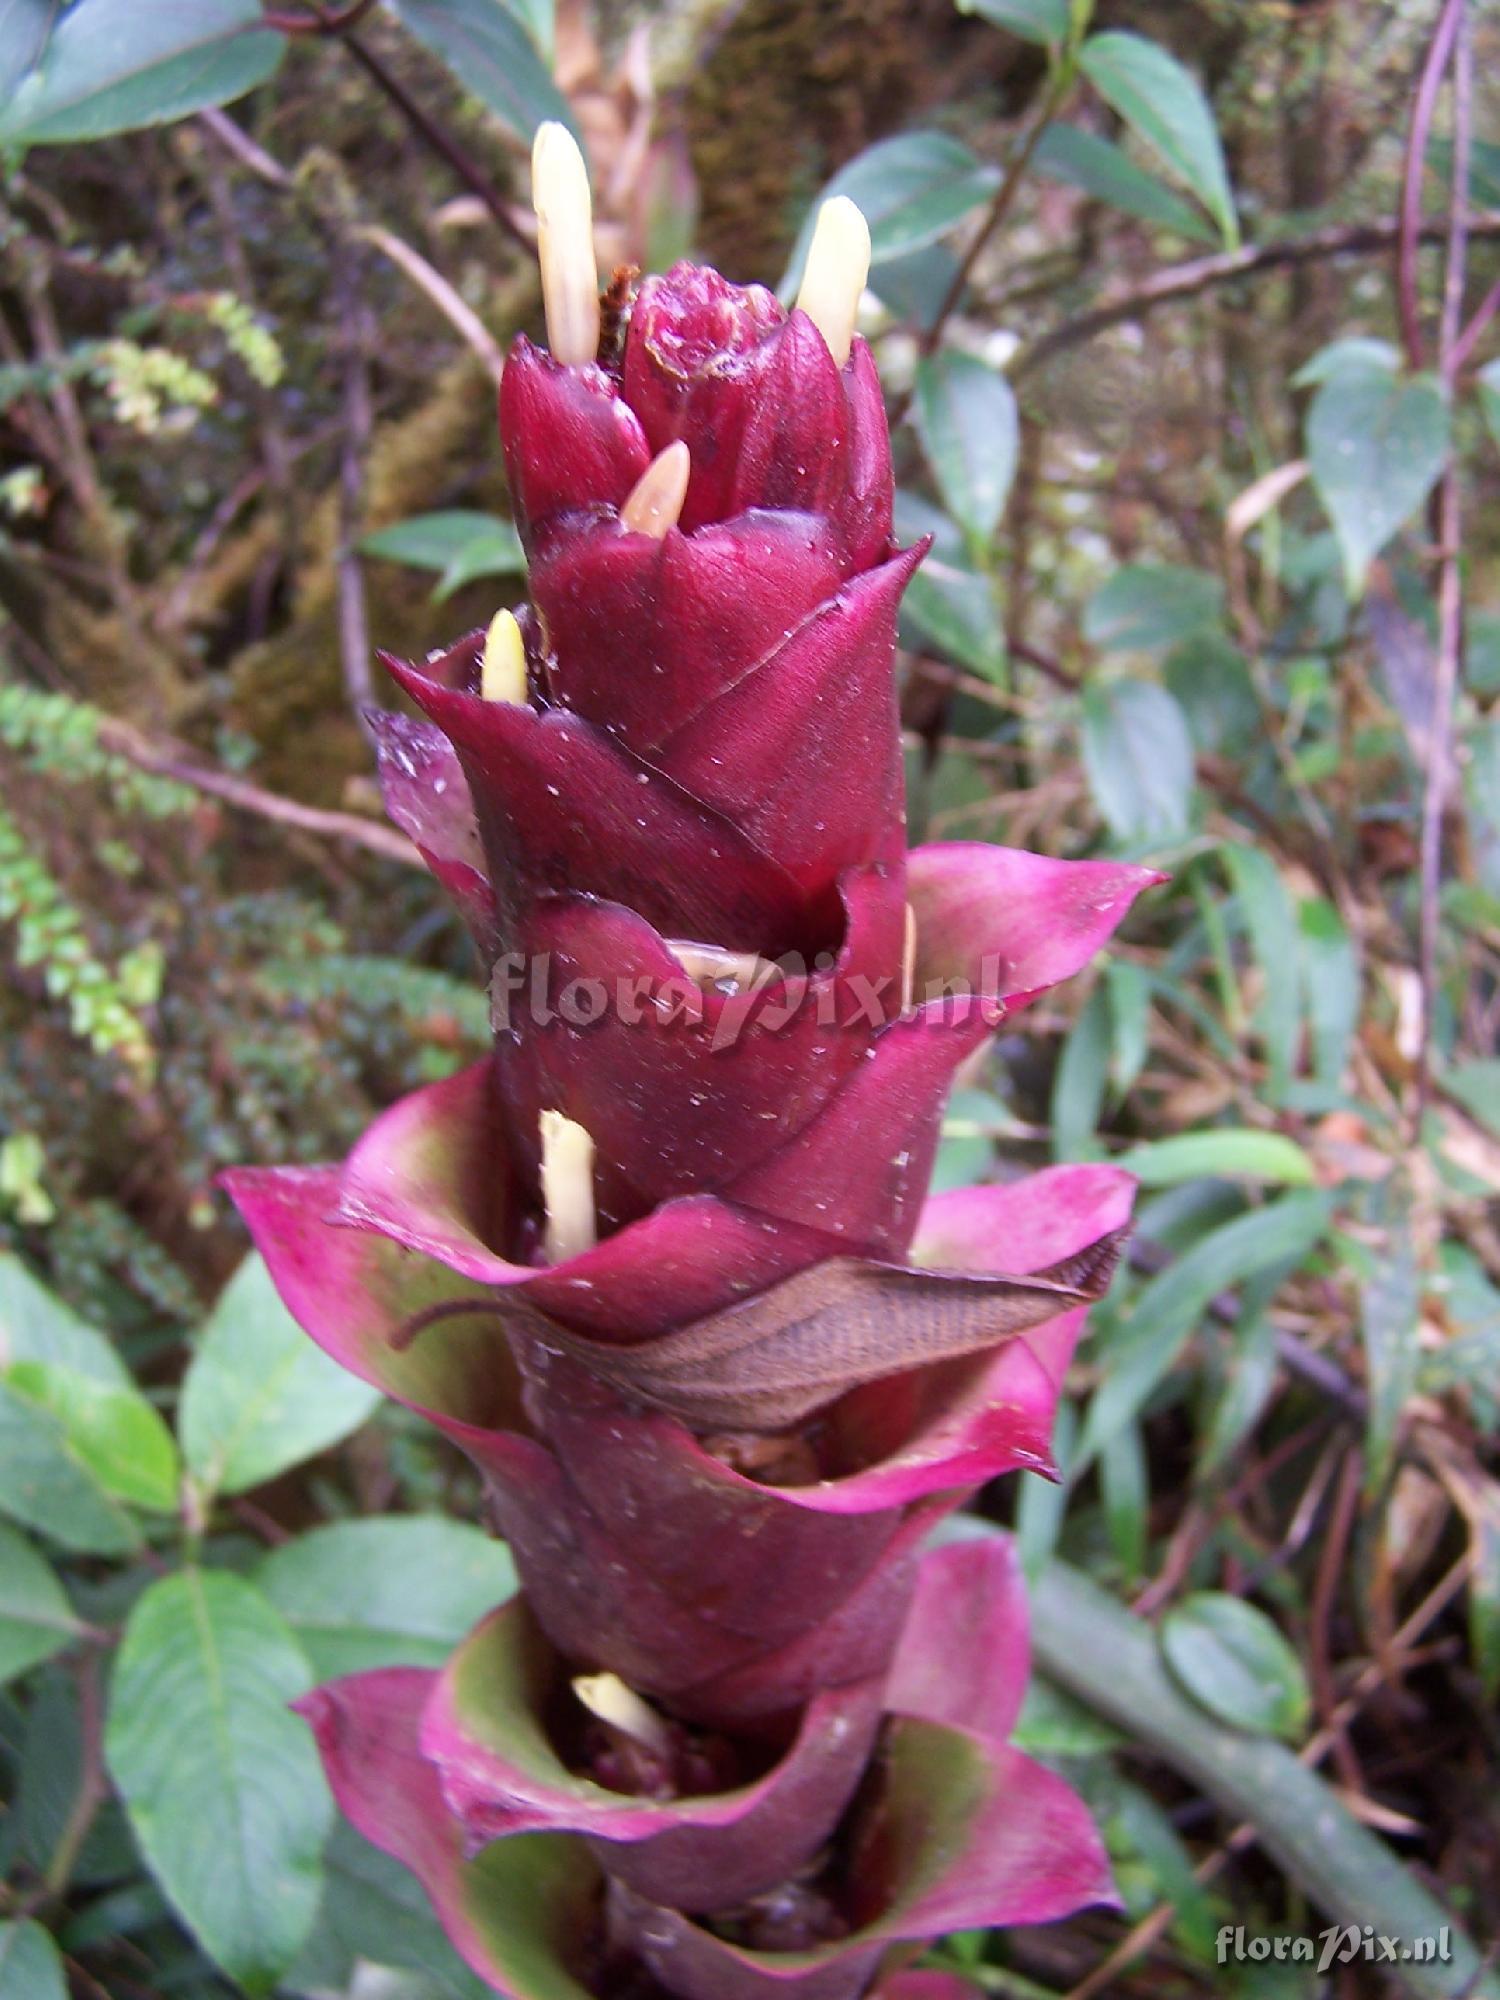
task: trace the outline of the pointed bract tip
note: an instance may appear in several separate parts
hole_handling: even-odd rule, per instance
[[[599,344],[601,319],[588,170],[579,146],[566,127],[555,121],[546,121],[537,130],[532,156],[533,204],[538,224],[538,251],[549,345],[556,361],[577,367],[595,361]]]
[[[541,1189],[545,1214],[544,1248],[551,1263],[561,1263],[593,1247],[598,1235],[593,1185],[594,1139],[583,1125],[552,1109],[540,1113],[541,1163]]]
[[[836,364],[842,368],[849,358],[860,299],[865,287],[871,259],[871,241],[867,221],[858,206],[845,195],[826,200],[820,208],[795,305],[817,325]]]
[[[528,697],[527,669],[523,639],[517,619],[508,609],[497,611],[487,631],[481,658],[480,693],[485,700],[524,705]]]
[[[691,459],[688,445],[680,439],[668,446],[654,459],[641,476],[620,509],[620,525],[627,530],[661,540],[678,523],[686,497],[691,471]]]

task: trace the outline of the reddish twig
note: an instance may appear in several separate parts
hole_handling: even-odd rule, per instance
[[[1106,299],[1098,306],[1042,335],[1016,357],[1007,372],[1013,382],[1064,351],[1118,325],[1138,320],[1159,307],[1199,295],[1224,283],[1312,262],[1385,253],[1399,240],[1400,221],[1384,219],[1369,224],[1331,227],[1301,238],[1250,246],[1197,258],[1162,270],[1138,287]],[[1484,211],[1470,216],[1469,237],[1500,238],[1500,211]],[[1418,239],[1423,243],[1445,241],[1449,229],[1445,221],[1422,223]]]
[[[1462,495],[1457,458],[1450,452],[1435,503],[1438,553],[1438,632],[1424,778],[1420,848],[1420,1034],[1410,1128],[1413,1143],[1418,1143],[1431,1088],[1431,1046],[1438,979],[1442,837],[1452,755],[1452,719],[1462,644],[1463,608],[1461,563]],[[1434,39],[1434,51],[1443,43],[1443,27],[1452,19],[1446,47],[1453,57],[1453,160],[1448,247],[1439,331],[1438,373],[1450,395],[1455,383],[1469,230],[1468,205],[1472,107],[1472,39],[1466,0],[1450,0]],[[1413,123],[1432,114],[1427,95],[1434,95],[1442,76],[1430,54]]]
[[[469,154],[426,112],[384,62],[358,37],[347,32],[340,38],[342,44],[402,114],[417,135],[462,180],[508,237],[532,256],[534,247],[517,225],[500,194]]]
[[[1471,319],[1454,344],[1451,356],[1451,365],[1455,376],[1461,373],[1468,363],[1476,346],[1500,311],[1500,280],[1497,280],[1475,311]]]
[[[173,747],[161,746],[116,717],[101,723],[100,738],[105,747],[123,756],[142,770],[173,780],[262,819],[352,843],[384,857],[416,868],[424,865],[415,847],[394,828],[351,814],[313,807],[271,792],[228,773],[200,766],[179,755]]]
[[[309,14],[290,14],[269,4],[269,0],[263,0],[263,13],[266,25],[288,36],[336,36],[353,28],[374,6],[376,0],[353,0],[341,11],[329,15],[315,0],[309,0],[313,11]]]
[[[1417,263],[1420,240],[1422,185],[1436,103],[1453,50],[1465,0],[1446,0],[1428,51],[1419,83],[1406,148],[1398,241],[1397,268],[1398,308],[1407,363],[1415,370],[1422,367],[1424,346],[1421,324]],[[1454,161],[1454,182],[1459,178],[1458,161]]]

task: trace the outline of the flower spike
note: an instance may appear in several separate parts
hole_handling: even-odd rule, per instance
[[[532,154],[533,202],[538,224],[538,247],[548,339],[555,360],[568,366],[582,366],[595,361],[600,337],[601,316],[592,224],[592,205],[586,164],[576,141],[562,124],[548,120],[538,128]]]
[[[545,1250],[551,1263],[561,1263],[593,1247],[597,1240],[597,1224],[593,1188],[594,1139],[584,1126],[552,1109],[540,1113],[541,1157],[540,1177],[545,1215]]]
[[[673,1739],[663,1718],[616,1674],[604,1673],[574,1677],[571,1688],[579,1702],[597,1718],[663,1758],[671,1760]]]
[[[680,439],[665,448],[648,466],[619,510],[622,528],[661,540],[678,523],[686,497],[691,471],[691,459],[688,445]]]
[[[821,331],[834,362],[841,368],[849,359],[859,302],[865,287],[871,256],[870,232],[864,214],[850,198],[840,195],[821,204],[796,303]]]
[[[513,613],[506,609],[497,612],[488,629],[481,658],[480,692],[484,700],[520,704],[527,702],[528,687],[526,659],[520,627]]]

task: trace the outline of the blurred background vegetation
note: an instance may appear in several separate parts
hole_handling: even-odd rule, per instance
[[[794,279],[801,225],[831,180],[867,208],[877,244],[866,317],[894,416],[903,532],[937,534],[902,627],[913,833],[1144,858],[1171,872],[1106,965],[1004,1037],[955,1098],[939,1174],[948,1185],[1058,1159],[1121,1157],[1146,1183],[1131,1271],[1095,1322],[1065,1409],[1061,1483],[995,1491],[1040,1584],[1030,1747],[1066,1761],[1104,1817],[1128,1908],[1038,1933],[952,1941],[946,1956],[1000,1994],[1377,1993],[1384,1971],[1214,1962],[1221,1923],[1315,1932],[1331,1908],[1298,1794],[1273,1759],[1248,1794],[1216,1778],[1170,1710],[1111,1706],[1109,1632],[1046,1582],[1086,1574],[1155,1629],[1178,1699],[1328,1779],[1357,1877],[1369,1829],[1477,1935],[1500,1919],[1500,543],[1500,9],[1473,0],[1100,0],[1090,23],[1062,0],[558,0],[285,1],[206,0],[179,50],[116,0],[16,0],[0,17],[0,1211],[0,1507],[9,1597],[0,1602],[0,1995],[160,1994],[469,1992],[377,1856],[339,1835],[310,1959],[247,1971],[155,1854],[144,1873],[100,1762],[98,1670],[122,1616],[182,1537],[172,1455],[145,1498],[100,1471],[96,1430],[22,1368],[68,1367],[170,1412],[200,1325],[246,1248],[214,1176],[224,1165],[336,1157],[384,1104],[483,1050],[482,977],[457,922],[378,809],[361,707],[388,699],[372,649],[420,656],[523,592],[494,429],[495,372],[514,332],[540,330],[525,155],[538,118],[569,116],[589,146],[606,266],[701,254],[741,281]],[[325,1423],[227,1473],[207,1418],[182,1433],[190,1548],[237,1579],[359,1517],[479,1513],[471,1476],[400,1412],[337,1403]],[[116,1542],[57,1497],[75,1474],[142,1517]],[[262,1602],[326,1670],[285,1562]],[[457,1637],[494,1581],[470,1546],[477,1582],[417,1638]],[[390,1543],[392,1576],[416,1575],[433,1550]],[[24,1428],[50,1409],[62,1473]],[[348,1614],[367,1639],[397,1614],[371,1602]],[[405,1967],[395,1985],[360,1984],[359,1961]],[[358,1659],[414,1657],[412,1632]]]

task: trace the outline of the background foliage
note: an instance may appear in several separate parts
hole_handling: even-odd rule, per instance
[[[465,942],[373,802],[360,706],[378,695],[370,643],[419,655],[520,590],[491,417],[503,344],[540,317],[525,215],[525,146],[541,117],[567,117],[589,142],[609,255],[658,266],[692,244],[737,276],[793,288],[819,190],[853,194],[875,235],[868,322],[896,418],[904,533],[937,537],[907,601],[903,665],[914,839],[930,833],[1145,858],[1172,873],[1104,969],[1000,1043],[954,1098],[939,1175],[948,1186],[1048,1159],[1119,1158],[1145,1185],[1130,1273],[1092,1325],[1058,1440],[1063,1481],[997,1488],[1036,1584],[1038,1677],[1021,1737],[1081,1783],[1104,1820],[1128,1909],[1041,1932],[949,1940],[942,1955],[998,1994],[1317,1992],[1307,1966],[1215,1962],[1218,1928],[1496,1931],[1500,1768],[1500,599],[1492,525],[1500,479],[1500,19],[1459,0],[1022,0],[771,0],[634,10],[532,1],[12,0],[0,9],[0,1026],[0,1995],[472,1995],[409,1879],[333,1817],[294,1698],[320,1676],[388,1662],[436,1662],[512,1581],[463,1463],[324,1362],[288,1322],[213,1185],[222,1165],[337,1155],[383,1104],[483,1047],[485,1011]],[[1411,1991],[1472,1991],[1465,1966],[1393,1971]]]

